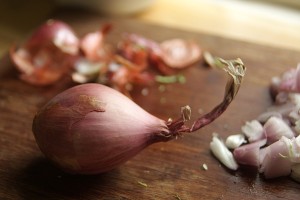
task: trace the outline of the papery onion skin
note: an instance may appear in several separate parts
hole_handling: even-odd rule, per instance
[[[108,171],[118,166],[132,157],[149,145],[155,142],[169,140],[166,122],[148,113],[132,101],[120,93],[108,87],[98,84],[85,84],[69,89],[55,97],[38,112],[33,121],[33,132],[37,142],[42,152],[51,160],[66,171],[73,173],[88,174],[94,174]]]
[[[89,33],[84,36],[80,41],[80,48],[82,52],[87,59],[91,61],[106,61],[110,54],[105,47],[105,42],[104,44],[105,37],[112,27],[110,24],[105,24],[101,29],[101,30]]]
[[[20,79],[33,85],[42,86],[51,85],[55,83],[71,70],[74,61],[79,50],[79,40],[70,26],[63,22],[58,20],[49,20],[40,26],[23,45],[18,48],[14,45],[11,48],[9,53],[12,61],[16,67],[20,72]]]
[[[172,40],[167,40],[161,43],[160,46],[162,51],[161,56],[162,60],[169,66],[172,68],[176,68],[178,69],[187,67],[196,62],[200,60],[202,55],[202,52],[198,45],[194,42],[190,41],[186,41],[181,39],[170,39]]]
[[[43,46],[51,44],[55,45],[58,48],[64,52],[73,55],[77,54],[79,49],[79,40],[72,28],[67,24],[62,21],[58,20],[55,20],[51,19],[37,29],[28,40],[25,45],[26,48],[40,48]]]

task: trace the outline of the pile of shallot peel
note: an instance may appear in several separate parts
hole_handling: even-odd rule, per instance
[[[195,120],[191,127],[186,126],[186,122],[190,119],[191,113],[191,109],[188,105],[181,108],[181,114],[178,119],[172,120],[171,118],[165,121],[150,114],[140,107],[127,97],[118,91],[104,85],[92,83],[82,84],[69,89],[57,95],[42,108],[38,112],[34,117],[32,129],[38,145],[43,153],[58,166],[64,170],[71,173],[88,174],[94,174],[108,171],[117,167],[137,154],[142,150],[151,144],[158,142],[166,142],[184,134],[194,132],[213,121],[223,113],[235,97],[240,87],[245,71],[245,67],[240,59],[227,61],[222,59],[218,59],[229,76],[223,101],[208,113]]]
[[[246,165],[256,167],[259,172],[263,174],[265,178],[273,178],[290,175],[295,181],[300,182],[300,94],[300,63],[297,68],[288,70],[280,76],[272,78],[270,90],[274,101],[273,105],[255,119],[247,122],[241,128],[241,134],[232,135],[226,138],[225,143],[215,134],[211,143],[211,149],[214,154],[224,165],[233,170],[237,170],[239,165]],[[229,149],[232,149],[232,153]]]
[[[20,71],[20,79],[28,83],[38,86],[52,85],[56,83],[64,77],[71,77],[75,83],[83,83],[94,82],[104,84],[114,88],[125,94],[129,93],[129,89],[132,84],[139,84],[148,85],[155,82],[156,75],[170,76],[176,74],[178,70],[192,65],[202,59],[202,52],[199,46],[195,42],[178,39],[172,39],[164,41],[160,43],[144,37],[140,35],[131,33],[123,33],[121,38],[116,47],[106,42],[106,37],[112,28],[112,24],[104,24],[99,30],[87,33],[81,37],[77,36],[74,30],[65,22],[58,20],[49,20],[34,31],[30,37],[20,46],[13,45],[10,50],[10,56],[17,69]]]

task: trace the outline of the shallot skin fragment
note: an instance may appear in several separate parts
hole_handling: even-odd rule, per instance
[[[11,48],[9,53],[12,61],[20,73],[20,79],[35,86],[45,86],[54,84],[66,75],[71,69],[75,58],[79,51],[79,40],[75,33],[69,25],[59,20],[48,20],[45,24],[41,25],[31,36],[25,43],[18,48],[14,44]]]

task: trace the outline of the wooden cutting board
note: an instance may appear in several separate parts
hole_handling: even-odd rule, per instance
[[[262,112],[272,103],[268,92],[268,88],[271,77],[278,75],[288,69],[295,67],[300,60],[300,52],[257,45],[204,34],[166,28],[131,20],[111,19],[106,19],[94,14],[67,12],[63,14],[56,14],[55,18],[64,20],[72,26],[79,35],[96,30],[104,23],[108,22],[113,24],[113,30],[108,37],[108,42],[115,44],[124,32],[134,32],[158,41],[174,38],[193,39],[205,50],[226,59],[241,58],[247,67],[247,73],[243,84],[238,95],[232,104],[222,116],[211,124],[197,132],[167,143],[157,143],[147,148],[138,155],[120,167],[105,174],[90,176],[69,175],[56,168],[43,157],[36,144],[31,131],[32,118],[37,110],[53,96],[73,85],[68,77],[51,87],[35,87],[21,82],[17,76],[17,72],[12,65],[7,56],[3,57],[0,64],[0,199],[81,199],[85,200],[112,199],[192,199],[295,199],[299,198],[300,185],[287,177],[267,180],[257,174],[256,170],[252,168],[242,167],[236,172],[229,171],[218,162],[212,155],[209,149],[209,145],[213,132],[217,132],[223,138],[231,134],[239,133],[241,125],[246,121],[253,119]],[[201,62],[181,72],[186,78],[186,83],[166,85],[166,91],[162,92],[158,89],[159,84],[148,87],[149,94],[145,96],[141,94],[141,88],[136,88],[132,93],[133,99],[146,110],[159,117],[166,120],[170,117],[177,117],[180,111],[180,107],[189,104],[192,109],[192,120],[198,116],[200,110],[206,112],[220,102],[223,96],[226,77],[223,72],[207,68]],[[202,165],[206,163],[208,170],[203,170]],[[146,187],[139,183],[146,183]]]

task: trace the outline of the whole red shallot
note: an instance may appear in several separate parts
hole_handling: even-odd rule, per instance
[[[33,121],[33,132],[38,145],[43,153],[53,162],[67,172],[83,174],[94,174],[108,171],[118,166],[131,158],[149,145],[158,142],[169,141],[185,133],[193,132],[210,123],[224,112],[236,95],[240,87],[245,71],[245,67],[240,59],[228,61],[220,59],[223,64],[223,68],[230,76],[223,101],[212,110],[195,121],[191,127],[186,126],[185,122],[190,119],[191,111],[190,107],[186,106],[181,109],[181,116],[176,120],[162,120],[150,114],[144,110],[127,97],[113,89],[103,85],[97,84],[85,84],[73,87],[59,94],[52,99],[37,113]]]

